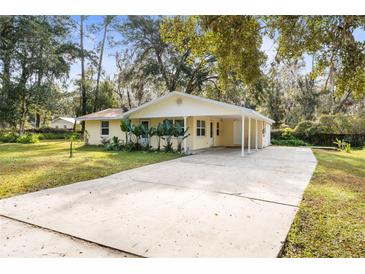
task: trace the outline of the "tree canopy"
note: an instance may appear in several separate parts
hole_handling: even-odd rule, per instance
[[[125,110],[138,106],[158,96],[175,90],[245,106],[261,111],[277,121],[277,126],[289,125],[293,127],[301,121],[318,121],[324,115],[351,115],[365,111],[365,16],[129,16],[82,16],[78,17],[62,16],[1,16],[0,21],[0,126],[16,128],[21,131],[33,124],[37,127],[45,125],[51,118],[59,115],[68,116],[82,115],[110,107],[119,107]],[[111,70],[111,59],[115,66]]]

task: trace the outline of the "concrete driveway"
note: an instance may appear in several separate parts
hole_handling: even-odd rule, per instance
[[[15,197],[0,201],[0,215],[7,216],[17,220],[29,223],[132,254],[145,257],[276,257],[280,251],[296,212],[304,191],[315,168],[316,160],[310,149],[304,148],[274,147],[272,146],[241,158],[239,149],[218,149],[203,153],[122,172],[106,177]]]

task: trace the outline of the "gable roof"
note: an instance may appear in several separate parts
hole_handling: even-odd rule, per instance
[[[76,118],[70,117],[58,117],[52,120],[52,122],[53,122],[57,120],[63,120],[73,124],[75,123]]]
[[[122,119],[123,117],[123,109],[119,108],[110,108],[97,112],[78,117],[77,118],[78,121],[95,120],[107,120]]]
[[[275,121],[261,114],[256,111],[244,107],[215,100],[198,96],[193,95],[185,93],[175,91],[168,93],[168,94],[151,101],[140,106],[136,108],[132,109],[128,111],[123,114],[123,117],[128,117],[132,114],[137,112],[149,106],[151,106],[173,96],[180,95],[178,96],[189,98],[203,102],[212,104],[226,108],[234,110],[251,117],[257,118],[261,120],[263,120],[271,124],[275,122]]]
[[[93,120],[116,120],[120,119],[127,118],[132,114],[134,114],[141,110],[159,103],[171,97],[176,96],[188,98],[192,99],[199,102],[202,102],[222,107],[233,111],[238,114],[242,114],[265,121],[271,124],[275,121],[253,110],[244,107],[222,102],[215,100],[189,94],[185,93],[179,92],[174,91],[167,94],[144,104],[138,107],[132,109],[124,113],[122,109],[108,109],[101,111],[82,116],[77,118],[78,121]]]

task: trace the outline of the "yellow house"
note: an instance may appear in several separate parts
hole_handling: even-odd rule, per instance
[[[180,123],[183,127],[188,129],[189,136],[183,142],[183,148],[185,152],[189,152],[210,147],[241,147],[241,154],[243,157],[247,147],[248,154],[253,149],[260,149],[270,145],[270,134],[271,126],[274,121],[253,110],[238,106],[184,93],[176,92],[171,92],[166,95],[123,113],[122,109],[108,109],[76,118],[79,121],[85,121],[85,128],[88,134],[88,144],[101,144],[103,139],[109,139],[115,136],[119,137],[121,140],[125,140],[125,133],[120,130],[120,121],[125,118],[129,118],[133,124],[143,124],[147,127],[156,126],[164,120],[167,119],[174,123]],[[151,145],[156,148],[157,146],[158,138],[154,135],[151,140]],[[161,146],[165,145],[162,140]],[[176,148],[176,139],[174,145]]]

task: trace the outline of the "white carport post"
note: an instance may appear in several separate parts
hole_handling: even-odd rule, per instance
[[[244,138],[245,140],[244,134],[245,130],[244,129],[245,124],[244,121],[245,117],[243,113],[242,115],[242,129],[241,144],[241,157],[244,157]]]
[[[184,153],[187,153],[187,143],[186,139],[188,138],[184,138],[183,143],[184,149]],[[188,117],[184,116],[184,131],[185,133],[187,126],[186,128],[187,124],[187,118]]]
[[[256,121],[255,126],[255,132],[256,130],[255,135],[255,147],[257,152],[258,150],[258,121],[256,118],[255,123]]]
[[[252,152],[250,151],[251,145],[251,117],[248,117],[248,153]]]

